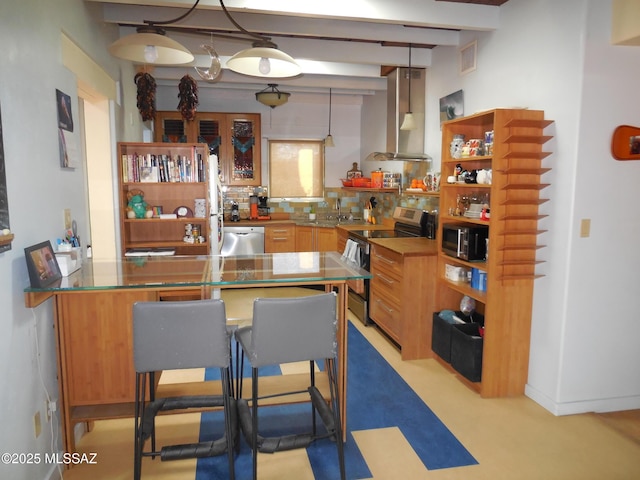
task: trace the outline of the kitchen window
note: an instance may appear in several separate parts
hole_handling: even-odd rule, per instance
[[[320,140],[269,140],[269,194],[271,199],[320,201],[324,198],[324,142]]]

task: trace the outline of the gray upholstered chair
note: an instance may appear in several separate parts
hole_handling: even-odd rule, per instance
[[[337,338],[336,293],[325,293],[306,297],[286,298],[259,298],[254,301],[252,326],[237,329],[235,335],[244,353],[238,362],[242,364],[246,356],[251,366],[252,378],[251,409],[248,400],[242,398],[242,373],[239,379],[238,409],[241,429],[252,448],[253,458],[253,479],[257,478],[257,451],[267,453],[305,447],[318,438],[329,437],[333,438],[337,446],[341,478],[345,480],[345,467],[338,395],[337,368]],[[262,437],[259,433],[258,411],[260,407],[259,382],[259,367],[302,361],[309,361],[310,370],[309,387],[304,390],[269,395],[268,397],[304,393],[308,392],[312,407],[308,433],[278,437]],[[324,360],[330,388],[330,399],[328,403],[315,385],[315,360]],[[324,424],[326,431],[319,435],[316,427],[316,411]]]
[[[161,460],[172,460],[207,457],[227,453],[229,466],[230,478],[234,480],[234,449],[238,437],[236,402],[232,395],[230,334],[226,324],[226,313],[224,301],[217,300],[204,300],[167,302],[138,302],[133,305],[133,332],[134,364],[136,372],[134,480],[140,480],[143,456],[160,456]],[[156,450],[155,418],[160,412],[173,410],[192,411],[215,408],[224,408],[225,427],[219,438],[213,441],[190,444],[163,446],[160,450]],[[223,395],[202,395],[156,398],[154,392],[154,372],[190,368],[220,368]],[[145,442],[151,438],[151,449],[145,452]]]

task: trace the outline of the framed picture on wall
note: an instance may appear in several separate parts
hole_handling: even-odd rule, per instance
[[[50,242],[46,241],[29,247],[25,248],[25,255],[30,282],[32,288],[44,288],[52,285],[59,281],[62,277],[61,271]]]
[[[440,123],[464,116],[464,99],[463,90],[459,90],[444,97],[441,97],[439,101],[440,115]]]
[[[70,96],[61,91],[57,89],[56,90],[57,109],[58,115],[58,127],[73,133],[74,128],[72,115],[72,111],[71,100]]]

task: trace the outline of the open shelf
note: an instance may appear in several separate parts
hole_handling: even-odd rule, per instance
[[[541,277],[535,268],[545,260],[537,257],[544,245],[538,244],[539,236],[548,231],[538,227],[539,220],[548,216],[539,212],[539,206],[549,200],[539,196],[550,184],[539,179],[552,169],[541,163],[552,154],[543,150],[543,145],[554,138],[543,131],[554,122],[544,118],[543,111],[524,109],[495,109],[444,122],[442,126],[442,172],[453,172],[458,162],[466,169],[493,169],[492,185],[462,184],[441,184],[440,204],[442,213],[457,205],[457,196],[476,190],[480,195],[489,194],[491,217],[487,220],[440,214],[439,238],[442,238],[442,224],[489,225],[488,254],[485,262],[469,262],[450,257],[439,246],[437,305],[439,310],[458,310],[462,297],[466,295],[476,300],[476,310],[484,315],[485,329],[483,344],[481,381],[472,385],[483,397],[497,397],[522,395],[527,381],[533,284],[535,279]],[[450,144],[456,134],[463,134],[465,139],[484,138],[486,133],[493,131],[493,149],[492,156],[456,158],[450,156]],[[445,277],[446,265],[458,266],[468,269],[476,268],[486,272],[486,292],[475,289],[468,283],[451,281]]]

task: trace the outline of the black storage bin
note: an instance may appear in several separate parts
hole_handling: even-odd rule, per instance
[[[471,382],[481,382],[482,366],[483,344],[483,339],[479,334],[478,324],[474,323],[466,324],[454,324],[451,333],[451,366]]]
[[[439,312],[433,313],[432,338],[432,351],[445,361],[449,363],[451,362],[451,333],[453,325],[439,317]]]
[[[432,335],[432,342],[431,347],[433,352],[437,354],[441,358],[451,364],[451,337],[454,324],[448,322],[440,317],[438,312],[433,312]],[[458,318],[466,322],[477,321],[480,325],[484,325],[484,315],[473,313],[472,317],[467,316],[459,311],[454,312]]]

